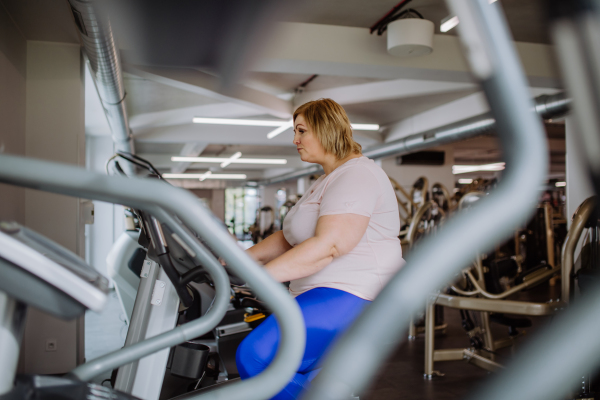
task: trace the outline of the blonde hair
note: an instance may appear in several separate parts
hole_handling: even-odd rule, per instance
[[[338,160],[343,159],[352,153],[356,154],[360,154],[362,149],[361,145],[354,141],[350,122],[346,113],[342,106],[330,99],[318,99],[320,100],[311,101],[302,105],[296,109],[293,115],[294,124],[298,115],[303,115],[307,123],[313,131],[326,152],[335,155]]]

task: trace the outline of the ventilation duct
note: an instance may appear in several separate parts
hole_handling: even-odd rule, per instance
[[[112,132],[112,136],[116,150],[134,153],[133,139],[130,132],[125,104],[125,91],[118,51],[116,47],[110,22],[107,18],[100,18],[93,6],[91,1],[69,0],[77,27],[78,27],[85,52],[89,60],[96,86]]]
[[[491,113],[491,111],[483,114],[434,129],[412,135],[364,150],[363,155],[372,159],[377,159],[397,155],[402,155],[472,138],[493,133],[496,126],[496,122]],[[558,118],[568,113],[571,102],[563,92],[553,95],[542,95],[534,99],[534,110],[544,119]],[[260,185],[268,185],[323,172],[319,165],[309,167],[257,182]]]

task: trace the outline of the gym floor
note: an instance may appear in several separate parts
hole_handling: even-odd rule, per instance
[[[475,387],[495,375],[463,361],[437,362],[434,369],[445,375],[428,380],[423,378],[424,360],[424,336],[420,335],[413,341],[404,340],[395,353],[377,373],[378,377],[364,395],[360,396],[361,400],[389,400],[403,398],[409,398],[415,400],[446,400],[463,398]],[[88,313],[86,317],[86,358],[90,360],[122,346],[126,335],[126,328],[115,292],[110,296],[108,305],[102,314]],[[436,348],[463,348],[469,346],[469,340],[461,325],[459,310],[445,309],[445,321],[448,326],[445,334],[436,334]],[[498,362],[503,363],[510,361],[511,356],[543,327],[548,317],[533,317],[533,327],[522,330],[525,334],[517,339],[515,345],[498,351]],[[543,302],[560,297],[560,281],[554,286],[544,284],[511,298],[515,300]],[[506,338],[508,329],[504,326],[492,324],[494,339]],[[107,374],[94,380],[98,383],[111,376]]]
[[[361,400],[387,400],[407,398],[417,400],[446,400],[463,398],[477,386],[495,375],[464,361],[448,361],[435,363],[434,369],[445,375],[428,380],[423,378],[424,364],[424,337],[421,333],[414,341],[404,340],[395,353],[378,373],[378,377],[365,394],[360,396]],[[435,340],[435,348],[462,348],[469,347],[469,340],[461,325],[460,311],[446,308],[444,312],[445,320],[448,326],[445,335],[437,334]],[[530,339],[535,338],[536,332],[543,328],[549,317],[532,317],[533,327],[518,330],[523,333],[516,341],[515,346],[499,350],[497,361],[503,364],[509,362],[513,354]],[[526,292],[521,293],[510,299],[524,301],[543,302],[560,297],[560,280],[553,287],[546,283]],[[491,323],[493,335],[496,340],[508,336],[508,327]]]

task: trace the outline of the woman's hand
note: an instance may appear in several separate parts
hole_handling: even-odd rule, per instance
[[[355,214],[324,215],[318,219],[315,236],[305,241],[274,259],[266,264],[266,269],[277,281],[282,282],[303,278],[311,275],[319,271],[332,262],[333,259],[348,253],[358,244],[366,232],[371,217]]]
[[[265,264],[280,256],[293,247],[286,241],[282,231],[277,231],[259,243],[246,250],[251,257],[260,264]]]

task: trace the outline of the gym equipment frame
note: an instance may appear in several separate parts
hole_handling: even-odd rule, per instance
[[[277,316],[282,334],[279,349],[274,361],[263,373],[252,379],[238,382],[188,397],[206,399],[241,398],[258,400],[271,397],[284,387],[296,371],[303,353],[305,338],[303,320],[298,306],[285,290],[278,284],[240,248],[232,240],[229,233],[193,195],[185,190],[154,180],[101,175],[72,166],[2,154],[0,158],[0,182],[61,194],[122,204],[145,211],[170,227],[193,251],[198,261],[210,274],[215,284],[217,296],[211,310],[202,318],[98,358],[74,369],[71,374],[82,381],[87,381],[94,377],[118,367],[129,364],[149,355],[200,336],[217,325],[225,313],[229,303],[230,286],[226,272],[215,258],[176,218],[199,234],[217,255],[225,260],[233,272],[251,285]]]

